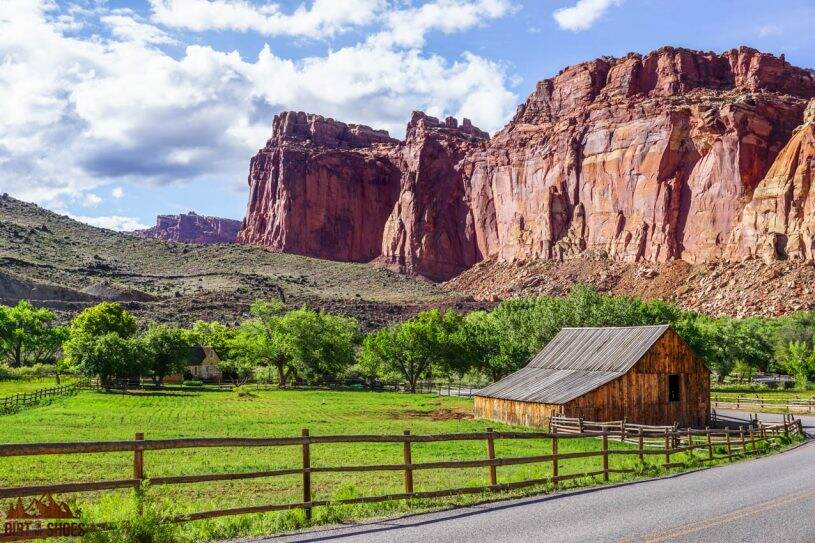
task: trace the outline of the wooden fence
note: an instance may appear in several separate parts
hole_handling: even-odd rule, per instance
[[[815,398],[805,399],[798,397],[791,399],[781,398],[777,399],[773,398],[740,396],[734,398],[730,397],[716,396],[714,393],[711,397],[711,406],[717,408],[746,409],[782,409],[789,412],[815,414]]]
[[[24,393],[18,393],[0,398],[0,414],[12,413],[24,408],[32,406],[55,397],[76,393],[78,389],[77,384],[74,383],[41,389],[32,392]]]
[[[140,487],[148,479],[152,485],[169,485],[264,478],[299,474],[302,478],[302,500],[294,503],[277,503],[189,513],[172,518],[173,523],[227,516],[297,509],[303,509],[310,520],[313,507],[358,504],[417,498],[429,498],[502,491],[546,484],[557,487],[560,482],[582,477],[601,477],[603,481],[609,481],[610,474],[635,472],[633,468],[610,467],[610,457],[621,455],[637,455],[641,461],[648,455],[663,455],[662,467],[671,468],[684,466],[671,455],[700,449],[707,452],[699,461],[711,461],[756,453],[760,443],[802,432],[800,420],[790,422],[785,419],[784,423],[748,430],[688,430],[664,429],[661,448],[646,447],[644,427],[640,427],[636,436],[637,447],[610,449],[609,440],[616,437],[626,440],[627,425],[621,425],[619,433],[607,424],[582,422],[584,429],[579,432],[560,432],[556,424],[550,432],[527,432],[495,431],[489,428],[482,432],[426,435],[413,435],[406,429],[402,435],[347,435],[313,436],[305,428],[299,437],[257,438],[198,438],[146,440],[141,432],[131,441],[21,444],[0,444],[0,457],[128,452],[133,452],[133,477],[125,479],[0,488],[0,499]],[[144,451],[210,447],[298,447],[302,450],[300,466],[287,469],[251,472],[147,477]],[[312,474],[323,473],[382,472],[403,472],[405,492],[336,500],[316,499]],[[402,443],[402,463],[376,465],[314,466],[311,460],[312,447],[339,443]],[[462,468],[485,468],[486,485],[417,492],[414,485],[414,472],[421,470],[444,470]],[[412,460],[412,443],[483,441],[487,458],[480,459],[416,462]],[[551,439],[551,453],[517,457],[495,457],[496,440],[527,440],[532,439]],[[550,462],[552,475],[548,477],[499,483],[497,467]],[[599,438],[600,444],[597,450],[561,453],[558,449],[562,439]],[[579,458],[597,458],[600,462],[596,470],[576,473],[561,473],[561,461]],[[10,535],[0,536],[0,542],[31,538],[28,532],[25,537]]]

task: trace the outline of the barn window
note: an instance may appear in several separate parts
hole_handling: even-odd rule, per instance
[[[669,402],[676,402],[680,401],[680,376],[677,374],[673,374],[668,376],[668,396]]]

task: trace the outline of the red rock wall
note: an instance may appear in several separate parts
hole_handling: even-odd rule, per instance
[[[384,225],[398,196],[400,172],[387,158],[390,150],[399,143],[384,132],[357,125],[348,125],[318,116],[287,112],[275,117],[272,140],[251,161],[249,180],[250,198],[244,225],[238,237],[238,242],[260,245],[279,251],[335,260],[367,262],[380,255]]]
[[[158,215],[155,227],[135,231],[131,234],[145,238],[154,238],[177,242],[206,244],[211,243],[234,243],[242,224],[241,221],[200,215],[193,212],[187,214],[173,215]]]
[[[791,66],[782,59],[744,47],[721,54],[664,48],[644,56],[633,54],[621,59],[602,58],[565,69],[554,78],[540,82],[510,123],[491,139],[470,125],[413,114],[403,143],[389,138],[384,132],[291,112],[276,118],[273,139],[252,161],[249,208],[240,240],[280,250],[339,260],[377,261],[404,272],[445,280],[486,257],[507,261],[589,255],[624,261],[667,261],[680,258],[692,263],[769,253],[760,247],[771,243],[776,257],[812,258],[812,197],[808,196],[811,167],[801,167],[801,157],[811,152],[807,129],[795,130],[803,122],[808,100],[815,97],[814,73]]]

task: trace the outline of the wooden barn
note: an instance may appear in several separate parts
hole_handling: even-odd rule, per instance
[[[626,420],[633,423],[660,425],[678,424],[682,427],[704,427],[708,421],[710,404],[710,371],[684,340],[667,325],[654,326],[587,328],[564,328],[524,368],[481,390],[475,396],[475,417],[531,427],[545,427],[554,414],[594,421]]]

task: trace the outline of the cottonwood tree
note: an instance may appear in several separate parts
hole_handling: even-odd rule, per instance
[[[54,364],[62,342],[66,339],[67,333],[65,328],[53,325],[55,318],[55,313],[45,308],[37,308],[27,301],[22,300],[12,307],[0,306],[0,359],[11,367],[28,366],[39,363]]]
[[[410,392],[415,392],[420,379],[430,376],[434,367],[450,369],[464,366],[466,361],[457,362],[454,358],[462,354],[458,347],[454,344],[456,331],[453,327],[461,317],[453,314],[445,318],[437,309],[420,313],[415,318],[368,335],[363,342],[361,356],[365,366],[380,366],[386,371],[396,373],[406,380]]]
[[[184,372],[193,360],[193,344],[190,332],[185,329],[164,324],[151,324],[143,335],[138,338],[137,344],[143,351],[144,366],[142,370],[146,375],[150,376],[156,386],[160,388],[164,379],[167,375]]]
[[[132,339],[138,330],[135,318],[127,312],[120,303],[104,302],[95,306],[85,309],[72,320],[68,330],[68,340],[62,345],[67,362],[75,366],[84,374],[90,376],[98,376],[103,387],[109,390],[112,386],[114,377],[123,377],[142,374],[143,368],[143,349],[139,348]]]

